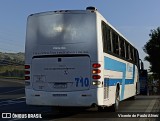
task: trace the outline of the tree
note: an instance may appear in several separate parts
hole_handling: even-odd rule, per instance
[[[160,80],[160,27],[159,27],[155,30],[156,29],[151,30],[151,33],[149,34],[150,38],[148,42],[145,44],[143,49],[146,54],[147,54],[149,55],[145,57],[145,60],[149,62],[151,66],[150,67],[150,71],[157,75],[157,76]]]

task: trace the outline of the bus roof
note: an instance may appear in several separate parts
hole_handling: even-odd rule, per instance
[[[109,23],[105,17],[103,17],[103,15],[99,13],[97,9],[95,7],[89,6],[91,7],[87,7],[86,10],[63,10],[49,11],[45,12],[35,13],[28,16],[39,16],[40,14],[40,16],[52,14],[92,14],[90,13],[94,14],[92,13],[96,14],[101,17],[101,18],[105,23],[106,21],[106,25],[107,24],[116,32],[129,43],[134,47],[132,43],[130,41],[129,42],[127,38],[123,36],[120,32]]]
[[[36,13],[29,15],[31,16],[42,15],[55,14],[70,14],[68,13],[77,14],[84,14],[96,12],[96,11],[82,10],[59,10],[55,11],[51,11]]]

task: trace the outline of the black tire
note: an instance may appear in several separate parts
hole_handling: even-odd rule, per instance
[[[98,111],[101,112],[110,112],[110,108],[108,107],[104,107],[98,106]]]
[[[117,112],[119,107],[120,97],[118,88],[116,89],[115,98],[115,104],[111,106],[111,111],[113,112]]]
[[[57,106],[53,106],[51,109],[53,112],[60,113],[64,111],[64,107]]]
[[[135,96],[133,96],[128,99],[130,100],[135,100]]]
[[[98,106],[98,112],[104,112],[104,108],[100,106]]]

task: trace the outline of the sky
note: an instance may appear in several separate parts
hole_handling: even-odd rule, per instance
[[[149,34],[152,29],[155,29],[160,26],[160,15],[159,13],[160,9],[159,4],[160,6],[160,0],[0,0],[0,52],[24,52],[25,50],[26,23],[28,15],[41,12],[59,10],[84,10],[88,6],[95,6],[101,14],[105,17],[107,21],[111,24],[121,33],[138,49],[142,61],[146,55],[143,50],[143,47],[149,39]],[[145,69],[148,69],[150,63],[144,62]]]

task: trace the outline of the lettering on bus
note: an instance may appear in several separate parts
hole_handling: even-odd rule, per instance
[[[39,51],[41,52],[35,51],[37,52],[33,52],[34,57],[35,56],[40,55],[51,55],[64,54],[87,54],[90,52],[86,51]]]
[[[89,85],[89,78],[85,78],[81,77],[82,78],[75,78],[76,86],[77,87],[88,87]]]
[[[133,68],[128,62],[127,67],[127,71],[129,72],[133,72]]]

